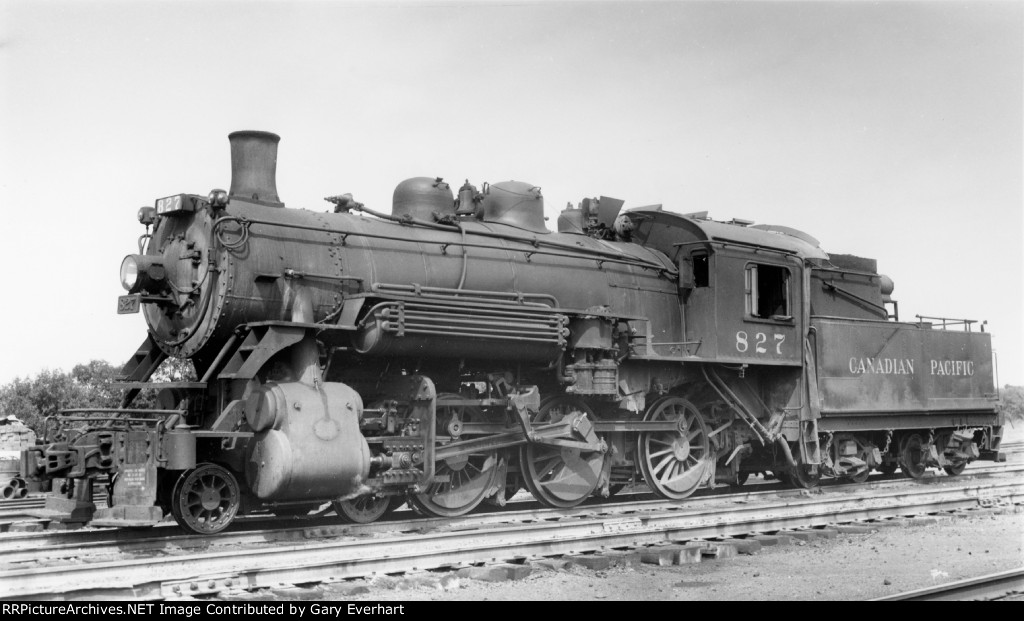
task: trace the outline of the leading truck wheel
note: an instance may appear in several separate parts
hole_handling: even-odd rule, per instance
[[[675,430],[643,432],[638,435],[637,446],[637,455],[643,476],[651,490],[657,495],[667,499],[682,499],[692,494],[705,479],[712,459],[707,428],[700,413],[692,403],[679,397],[668,397],[654,402],[643,419],[647,422],[673,422],[676,426]]]
[[[233,474],[225,468],[216,464],[206,463],[182,473],[174,487],[171,500],[171,512],[178,524],[187,531],[202,535],[210,535],[220,533],[230,525],[239,510],[240,497],[239,486]]]
[[[331,505],[339,516],[346,522],[351,523],[363,524],[373,522],[388,514],[402,504],[403,500],[398,497],[367,495],[348,500],[338,501],[332,501]]]

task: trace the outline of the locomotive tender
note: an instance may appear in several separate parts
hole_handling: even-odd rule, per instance
[[[787,227],[712,221],[705,212],[682,215],[653,206],[621,211],[624,202],[603,196],[563,210],[555,233],[546,228],[540,188],[517,181],[452,190],[441,178],[412,178],[397,185],[391,214],[376,213],[347,195],[330,197],[331,213],[285,208],[276,191],[277,135],[247,130],[231,134],[231,190],[169,196],[138,212],[146,233],[122,265],[118,313],[143,312],[149,335],[122,372],[125,396],[120,409],[67,411],[49,422],[45,439],[23,452],[23,471],[33,479],[65,479],[47,500],[48,516],[102,525],[151,526],[170,512],[184,529],[208,535],[221,531],[239,514],[268,510],[281,515],[306,513],[328,502],[349,521],[370,522],[405,501],[429,516],[458,516],[486,501],[501,504],[523,485],[547,507],[571,507],[594,495],[607,497],[629,483],[646,483],[657,496],[681,500],[703,485],[741,484],[751,472],[768,472],[808,487],[825,474],[862,482],[873,469],[919,478],[932,466],[956,475],[973,459],[998,459],[1002,420],[994,387],[990,336],[967,321],[898,321],[891,283],[870,259],[825,253],[811,236]],[[149,378],[168,355],[192,360],[199,381],[154,383]],[[109,507],[95,510],[90,479],[111,476]],[[137,393],[156,389],[159,409],[131,408]]]

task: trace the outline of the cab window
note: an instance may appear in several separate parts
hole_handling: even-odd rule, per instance
[[[749,316],[756,318],[782,320],[791,320],[789,296],[789,279],[790,273],[787,267],[763,264],[748,264],[746,268],[745,280],[746,294],[746,309]]]
[[[709,286],[709,258],[707,253],[693,253],[692,258],[694,285],[697,288]]]

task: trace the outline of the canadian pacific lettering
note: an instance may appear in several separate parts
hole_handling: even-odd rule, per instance
[[[930,367],[931,375],[960,376],[973,376],[975,368],[974,362],[969,360],[948,360],[944,361],[930,360]]]
[[[848,367],[851,374],[858,375],[872,374],[885,375],[915,375],[914,359],[905,358],[864,358],[850,357],[848,363]],[[929,360],[929,374],[939,376],[973,376],[975,372],[975,362],[970,360]]]
[[[861,358],[851,357],[849,360],[849,371],[855,375],[866,374],[905,375],[914,375],[914,360],[910,359],[892,358]]]

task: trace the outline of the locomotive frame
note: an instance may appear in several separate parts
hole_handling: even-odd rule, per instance
[[[994,387],[990,336],[983,331],[947,331],[948,322],[899,322],[890,282],[870,259],[825,253],[813,237],[786,227],[711,221],[705,213],[679,215],[652,205],[621,212],[623,201],[600,196],[563,211],[556,234],[545,229],[540,189],[521,182],[501,182],[478,190],[467,182],[455,195],[442,179],[413,178],[397,186],[392,214],[375,212],[346,195],[329,197],[333,214],[283,208],[274,181],[278,136],[264,132],[232,133],[232,190],[161,198],[138,214],[147,231],[136,254],[125,258],[118,312],[144,312],[150,333],[121,373],[125,396],[118,410],[71,410],[47,422],[46,436],[22,454],[23,474],[34,479],[64,479],[42,513],[54,519],[115,526],[150,526],[169,514],[191,532],[215,534],[249,511],[305,514],[328,502],[348,521],[374,521],[407,500],[420,513],[448,518],[469,512],[485,501],[502,504],[522,486],[547,507],[566,508],[641,482],[662,498],[683,499],[703,485],[739,485],[753,472],[770,472],[799,486],[813,486],[823,474],[862,482],[873,469],[920,478],[932,466],[957,475],[973,459],[998,459],[1002,420]],[[149,378],[168,355],[192,359],[199,381],[155,384]],[[111,475],[109,507],[96,511],[89,481]],[[140,390],[157,390],[160,410],[131,409]]]

